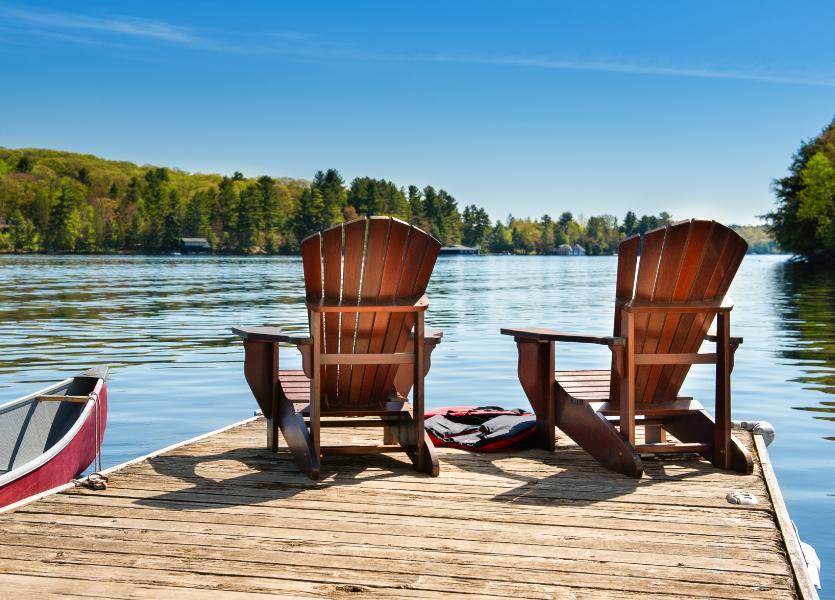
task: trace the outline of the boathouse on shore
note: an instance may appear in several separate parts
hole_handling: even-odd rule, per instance
[[[442,247],[440,251],[442,255],[480,255],[480,246],[467,246],[459,244]]]
[[[211,253],[211,245],[206,238],[179,238],[177,247],[178,251],[184,254],[207,253]]]

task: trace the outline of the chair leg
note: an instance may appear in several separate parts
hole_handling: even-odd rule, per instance
[[[690,414],[673,419],[665,424],[665,429],[682,443],[712,443],[714,439],[715,424],[712,418],[704,411],[695,411]],[[720,468],[729,468],[741,473],[750,474],[753,469],[753,460],[751,455],[738,439],[731,435],[729,444],[730,452],[730,462],[729,467],[724,467],[723,464],[718,464],[712,451],[702,455]]]
[[[423,431],[424,442],[422,446],[423,456],[423,471],[433,477],[439,477],[439,460],[436,449],[432,441],[427,432]]]
[[[556,395],[556,417],[561,430],[605,467],[631,477],[640,478],[644,472],[640,456],[615,427],[602,415],[598,413],[585,401],[573,398],[558,385],[554,384]]]
[[[267,421],[267,446],[270,451],[277,454],[278,448],[278,435],[279,429],[278,420],[274,418],[269,418]],[[272,414],[276,414],[277,410],[277,404]]]
[[[725,469],[731,468],[733,461],[731,446],[731,385],[732,353],[730,345],[730,315],[726,313],[719,313],[716,318],[717,323],[716,393],[714,414],[715,418],[713,437],[714,450],[712,460],[717,467]]]
[[[409,457],[418,471],[426,473],[434,477],[439,476],[439,462],[436,450],[427,432],[419,425],[410,412],[404,410],[388,428],[394,434],[396,442],[400,445]],[[421,445],[417,443],[416,436],[420,436]]]
[[[537,447],[551,451],[555,449],[556,440],[555,435],[556,420],[553,393],[555,376],[554,371],[555,358],[553,342],[538,342],[527,340],[517,339],[518,359],[518,377],[537,418],[537,430],[534,440]]]
[[[293,404],[286,398],[278,379],[278,345],[273,343],[244,341],[245,357],[244,369],[246,379],[260,407],[267,418],[267,446],[273,452],[277,451],[279,428],[299,468],[313,479],[318,477],[320,465],[318,453],[314,451],[308,430],[301,415],[296,414]]]
[[[318,479],[320,470],[320,458],[319,453],[315,447],[308,428],[302,415],[295,412],[294,406],[284,395],[283,390],[279,390],[278,415],[278,425],[290,451],[299,469],[312,479]]]
[[[424,424],[424,388],[425,378],[424,317],[424,312],[418,312],[415,316],[413,353],[414,359],[413,377],[414,381],[413,396],[413,408],[412,417],[414,421],[414,440],[416,448],[416,460],[415,465],[418,471],[426,471],[424,449],[426,438]]]
[[[645,425],[645,434],[644,438],[646,443],[662,443],[666,441],[666,431],[659,425]]]
[[[398,443],[396,431],[393,430],[392,427],[388,425],[384,425],[383,430],[383,443],[386,445],[390,445]]]

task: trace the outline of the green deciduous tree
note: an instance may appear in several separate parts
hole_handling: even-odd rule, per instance
[[[797,219],[802,222],[810,229],[814,229],[814,237],[810,242],[814,250],[827,255],[835,252],[835,230],[833,226],[835,222],[835,170],[832,163],[823,152],[817,152],[809,160],[800,173],[803,188],[798,193]]]
[[[783,249],[813,260],[824,262],[835,262],[835,165],[835,119],[816,138],[805,141],[794,155],[787,176],[775,181],[773,185],[778,205],[775,211],[766,215],[772,232]]]
[[[404,219],[437,237],[445,246],[464,242],[496,253],[551,254],[562,243],[584,245],[591,254],[615,252],[619,241],[629,233],[642,232],[671,220],[669,213],[639,217],[629,210],[620,229],[614,216],[601,215],[575,219],[571,212],[563,211],[556,220],[545,214],[541,219],[513,219],[491,225],[486,210],[470,203],[460,212],[457,200],[448,192],[430,185],[401,187],[389,180],[357,176],[347,188],[337,169],[316,172],[311,183],[287,178],[246,178],[238,171],[230,177],[185,173],[176,169],[145,167],[59,151],[28,149],[24,152],[0,148],[0,225],[8,224],[0,240],[0,251],[35,251],[42,249],[65,252],[135,251],[158,252],[172,249],[180,236],[203,237],[219,252],[295,252],[304,236],[344,220],[373,215],[389,215]],[[833,154],[828,154],[831,143],[813,146],[826,157],[809,161],[815,153],[806,149],[789,187],[796,192],[793,217],[804,236],[819,246],[833,218],[825,210]],[[756,231],[758,248],[774,247],[761,231]]]
[[[499,254],[507,254],[513,250],[513,246],[512,231],[500,221],[496,221],[495,225],[488,236],[488,248],[489,252]]]

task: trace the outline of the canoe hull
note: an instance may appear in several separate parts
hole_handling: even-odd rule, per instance
[[[104,436],[107,418],[107,388],[105,378],[100,378],[92,389],[98,394],[98,402],[91,401],[89,409],[85,409],[79,419],[83,421],[71,436],[48,460],[39,466],[0,486],[0,508],[66,483],[79,475],[93,462]],[[99,427],[99,436],[95,435],[97,422]]]

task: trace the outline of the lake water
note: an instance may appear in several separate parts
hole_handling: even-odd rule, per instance
[[[242,344],[228,332],[232,324],[282,325],[289,330],[303,331],[307,319],[302,301],[301,266],[299,258],[173,257],[88,257],[0,256],[0,404],[95,364],[111,365],[109,420],[102,461],[109,466],[252,415],[256,405],[242,376]],[[835,587],[835,271],[789,263],[785,257],[747,256],[730,292],[737,306],[732,315],[732,332],[746,339],[737,354],[733,382],[733,418],[769,420],[776,428],[777,438],[769,449],[789,508],[803,538],[815,546],[824,563],[824,592]],[[501,325],[542,325],[570,331],[610,334],[616,259],[611,257],[442,257],[432,278],[427,323],[444,329],[445,339],[435,352],[426,390],[429,406],[484,404],[528,407],[516,377],[516,348],[512,340],[497,333]],[[557,368],[607,368],[607,349],[598,346],[558,345]],[[711,406],[714,381],[710,366],[696,366],[683,389]],[[282,349],[283,366],[299,369],[301,363],[294,348]]]

